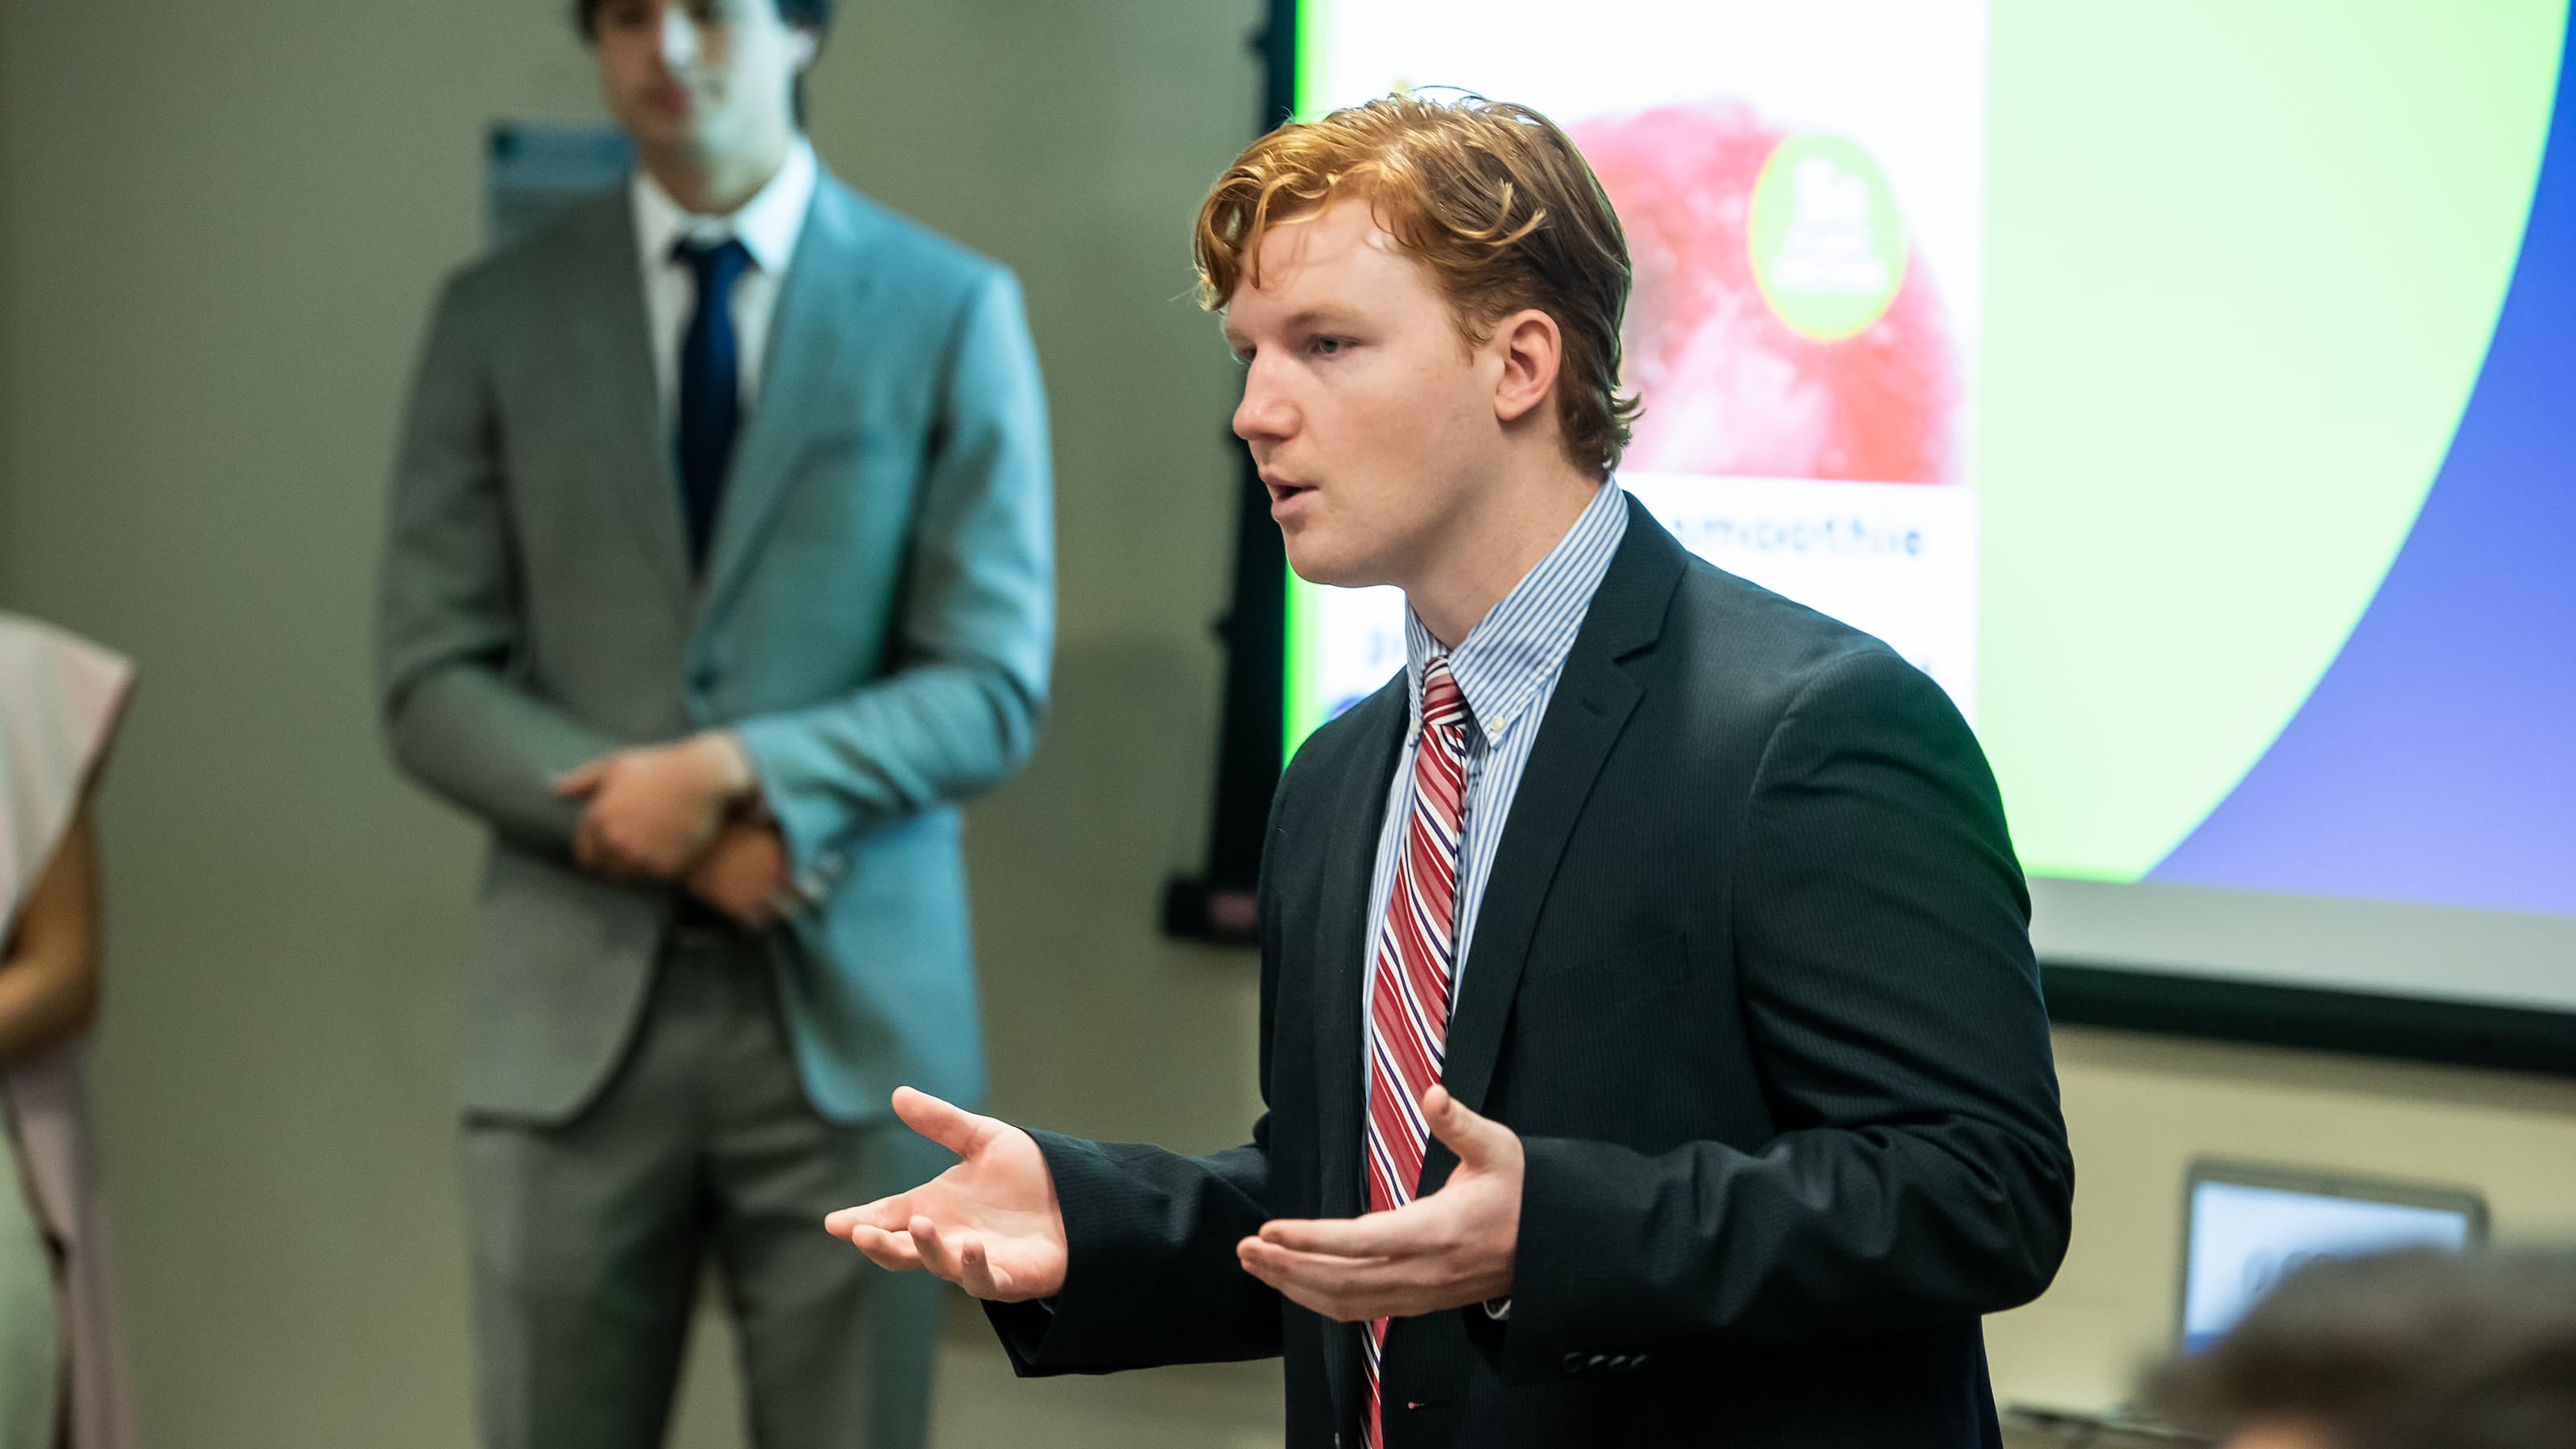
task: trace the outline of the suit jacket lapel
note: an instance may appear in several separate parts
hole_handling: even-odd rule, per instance
[[[1624,662],[1654,644],[1686,558],[1680,546],[1631,498],[1629,529],[1595,594],[1544,715],[1496,850],[1450,1022],[1442,1073],[1443,1085],[1470,1110],[1483,1110],[1513,1001],[1545,899],[1575,822],[1644,688]],[[1436,1191],[1455,1165],[1455,1156],[1434,1138],[1426,1155],[1420,1192]]]
[[[1366,955],[1375,923],[1367,919],[1378,847],[1391,780],[1411,717],[1406,682],[1401,676],[1357,707],[1367,730],[1343,779],[1336,783],[1323,866],[1325,874],[1314,938],[1320,958],[1314,965],[1317,1101],[1322,1114],[1320,1212],[1327,1217],[1356,1216],[1365,1210],[1365,1192],[1360,1179]]]
[[[570,301],[564,331],[574,354],[567,378],[579,397],[615,495],[614,506],[683,611],[694,592],[676,474],[661,419],[631,209],[624,187],[598,202],[565,252],[572,264],[561,293]]]
[[[1364,955],[1373,925],[1367,915],[1386,800],[1411,713],[1406,681],[1401,675],[1355,709],[1363,732],[1344,777],[1334,784],[1321,866],[1324,876],[1312,933],[1316,1089],[1320,1167],[1319,1215],[1326,1218],[1353,1217],[1366,1210],[1360,1175],[1362,1094]],[[1356,1422],[1359,1341],[1354,1326],[1320,1318],[1329,1388],[1342,1423]]]
[[[833,426],[855,427],[849,377],[870,333],[865,313],[875,286],[865,254],[873,217],[836,181],[824,174],[817,187],[777,301],[764,356],[759,393],[737,444],[709,558],[706,594],[711,606],[722,602],[756,554],[758,544],[806,449]]]

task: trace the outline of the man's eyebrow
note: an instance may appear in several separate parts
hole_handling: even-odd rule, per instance
[[[1361,320],[1361,315],[1354,309],[1338,305],[1320,305],[1306,308],[1294,313],[1280,324],[1280,330],[1292,332],[1318,326],[1353,325]],[[1228,321],[1221,329],[1225,341],[1233,350],[1240,351],[1249,345],[1248,339]]]
[[[1352,308],[1336,305],[1321,305],[1304,309],[1293,315],[1286,325],[1292,329],[1321,325],[1349,325],[1360,320],[1360,314]]]

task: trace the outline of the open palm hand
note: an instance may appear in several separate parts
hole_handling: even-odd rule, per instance
[[[1050,1297],[1062,1291],[1068,1256],[1066,1233],[1051,1174],[1035,1141],[1023,1130],[909,1088],[899,1088],[892,1099],[896,1114],[913,1130],[958,1154],[961,1161],[928,1183],[902,1193],[829,1214],[824,1224],[881,1266],[895,1270],[925,1269],[981,1299],[1010,1302]]]

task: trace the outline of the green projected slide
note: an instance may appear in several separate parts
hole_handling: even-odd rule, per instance
[[[1626,364],[1648,407],[1620,481],[1703,557],[1882,636],[1947,688],[1988,747],[2029,872],[2075,880],[2138,882],[2170,857],[2273,750],[2372,607],[2445,466],[2515,276],[2553,116],[2566,11],[2558,0],[2352,6],[2315,0],[2202,0],[2146,10],[2037,0],[1844,0],[1788,6],[1727,0],[1333,0],[1304,6],[1296,49],[1304,114],[1404,88],[1455,85],[1538,106],[1574,133],[1620,210],[1637,264]],[[1291,583],[1286,661],[1289,746],[1402,665],[1401,599]]]

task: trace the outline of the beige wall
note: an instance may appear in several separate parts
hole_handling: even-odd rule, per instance
[[[114,962],[96,1075],[143,1406],[158,1443],[220,1449],[452,1446],[466,1441],[466,1348],[446,1090],[474,846],[472,831],[395,782],[372,733],[365,625],[385,462],[422,314],[437,276],[476,248],[480,128],[493,117],[592,117],[589,71],[553,0],[444,3],[0,0],[0,602],[50,615],[138,654],[147,682],[106,801]],[[1248,130],[1257,80],[1243,47],[1256,0],[867,0],[832,44],[816,80],[814,130],[825,159],[862,186],[1020,269],[1057,411],[1064,625],[1057,724],[1031,774],[975,811],[972,845],[999,1109],[1072,1129],[1204,1147],[1232,1139],[1251,1114],[1252,970],[1243,957],[1162,942],[1150,928],[1160,878],[1196,860],[1204,824],[1219,662],[1204,629],[1225,586],[1230,369],[1183,295],[1187,211]],[[2576,1086],[2067,1033],[2061,1050],[2085,1183],[2076,1255],[2049,1301],[1995,1326],[1996,1373],[2008,1396],[2106,1402],[2166,1323],[2180,1164],[2205,1149],[2452,1178],[2486,1185],[2507,1233],[2576,1232]],[[702,1354],[683,1445],[727,1443],[722,1367]]]

